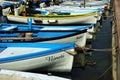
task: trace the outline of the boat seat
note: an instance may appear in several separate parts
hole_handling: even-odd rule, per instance
[[[2,30],[6,31],[13,30],[17,28],[17,26],[11,26],[3,29]]]
[[[32,33],[30,32],[25,34],[25,38],[27,38],[29,38],[24,40],[26,41],[31,41],[32,39],[28,39],[31,38],[32,37]]]

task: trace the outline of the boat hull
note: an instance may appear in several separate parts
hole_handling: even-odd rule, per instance
[[[63,44],[47,43],[0,43],[0,49],[2,52],[0,54],[0,68],[2,69],[19,70],[27,70],[36,69],[38,68],[44,71],[48,71],[61,72],[69,72],[71,71],[74,57],[73,55],[69,53],[69,52],[73,51],[72,52],[74,55],[75,50],[74,52],[74,43]]]
[[[7,15],[8,20],[14,22],[24,23],[28,23],[27,19],[28,20],[30,18],[32,18],[32,23],[35,24],[39,24],[54,25],[62,25],[67,24],[65,25],[70,24],[68,25],[73,24],[96,24],[97,20],[96,13],[94,13],[94,14],[86,16],[77,16],[66,18],[68,17],[60,18],[48,18],[50,17],[46,18],[44,18],[40,17],[42,18],[34,17],[27,17],[17,16],[11,15]]]
[[[55,30],[51,32],[41,32],[35,33],[33,32],[30,37],[28,32],[28,35],[26,32],[24,37],[17,38],[19,37],[19,30],[20,28],[24,30],[23,31],[28,27],[29,29],[29,26],[25,25],[20,25],[25,27],[21,27],[18,25],[13,24],[13,25],[11,24],[12,25],[8,24],[10,25],[6,24],[3,24],[3,26],[11,26],[10,28],[8,27],[2,29],[3,33],[2,31],[2,33],[0,33],[1,40],[0,41],[2,43],[12,43],[12,42],[16,43],[33,42],[38,42],[47,43],[45,42],[50,43],[65,43],[74,42],[80,47],[85,47],[86,43],[86,35],[87,31],[86,29],[90,27],[80,26],[69,26],[71,27],[67,26],[65,27],[59,26],[55,27],[54,25],[54,27],[50,26],[43,26],[43,27],[41,30],[42,25],[39,29],[39,26],[35,27],[36,26],[32,26],[32,29],[37,28],[37,29],[42,31],[42,30],[46,31],[44,30],[48,31],[46,30],[50,31],[48,30]],[[10,34],[7,33],[8,34],[5,34],[7,31],[4,32],[3,30],[7,30],[9,31],[9,29],[13,29],[12,28],[14,29],[14,25],[15,27],[16,30],[16,26],[18,26],[18,32],[14,33],[14,31],[13,33],[10,31]],[[64,30],[71,30],[71,32],[66,32]],[[73,30],[74,31],[75,29],[75,32],[73,32],[72,33],[72,28]],[[92,27],[94,25],[88,25]],[[58,32],[54,32],[57,30],[58,30]],[[62,29],[63,31],[64,32],[60,31]],[[80,32],[76,32],[78,30]],[[81,30],[82,29],[84,30]],[[12,30],[13,31],[15,30]],[[18,41],[17,39],[18,38]]]
[[[29,39],[30,37],[27,38],[26,36],[26,39],[24,40],[21,39],[21,41],[19,40],[17,41],[17,39],[15,41],[13,40],[13,41],[11,41],[12,39],[9,38],[8,40],[5,40],[5,39],[0,41],[1,43],[11,43],[11,42],[18,43],[20,42],[20,43],[24,43],[24,42],[38,42],[39,43],[40,42],[40,43],[69,43],[69,42],[75,42],[79,47],[85,47],[86,44],[86,39],[87,37],[86,36],[88,35],[86,34],[87,32],[81,33],[81,34],[71,35],[71,36],[61,37],[59,38],[58,36],[57,38],[54,38],[53,39],[51,38],[51,39],[45,39],[44,38],[42,39],[42,38],[36,40]],[[2,39],[2,37],[1,38]],[[14,38],[13,39],[14,39]]]
[[[53,71],[66,72],[70,72],[72,68],[73,58],[73,56],[69,54],[64,51],[56,53],[49,55],[43,56],[35,58],[33,58],[22,60],[12,62],[4,63],[0,64],[0,68],[3,69],[18,70],[29,70],[39,68],[44,68],[45,71]]]
[[[75,42],[76,45],[80,47],[83,47],[84,48],[86,44],[87,35],[87,31],[86,33],[84,33],[72,36],[64,38],[58,39],[57,39],[53,40],[55,39],[51,40],[44,41],[40,41],[38,42],[47,43],[64,43]]]

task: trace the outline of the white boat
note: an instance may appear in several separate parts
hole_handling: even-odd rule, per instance
[[[108,6],[109,9],[109,3],[110,5],[109,1],[105,1],[105,0],[100,1],[92,0],[94,1],[90,1],[86,2],[85,6],[90,7],[103,8],[106,6]]]
[[[53,43],[0,43],[0,69],[4,69],[17,70],[27,70],[36,69],[38,68],[42,70],[40,71],[46,71],[63,72],[70,72],[72,68],[74,56],[73,55],[75,54],[74,47],[75,46],[74,43],[61,44]]]
[[[85,4],[84,1],[84,0],[81,1],[66,1],[60,4],[60,5],[65,6],[74,6],[81,7],[85,7],[89,8],[87,7],[94,8],[104,8],[107,4],[109,8],[110,2],[110,1],[103,0],[99,1],[95,0],[85,0]]]
[[[17,43],[21,42],[19,43],[30,42],[39,42],[56,43],[65,43],[74,42],[80,47],[85,47],[86,43],[86,41],[87,29],[91,29],[95,26],[92,24],[88,25],[84,25],[70,26],[50,26],[40,25],[42,26],[36,25],[29,25],[30,23],[28,25],[22,24],[7,24],[3,23],[5,24],[1,24],[0,33],[0,38],[1,38],[0,42],[5,43],[10,43],[12,42]]]
[[[99,13],[98,14],[98,21],[102,18],[103,14],[103,11],[106,15],[107,14],[109,9],[109,5],[110,5],[108,1],[97,1],[91,0],[93,1],[87,1],[85,0],[85,6],[83,1],[66,1],[60,4],[60,6],[63,6],[72,7],[70,8],[75,7],[86,10],[86,9],[89,10],[94,9],[98,9]],[[105,13],[104,10],[107,9],[107,10]]]
[[[92,10],[86,11],[88,10],[84,11],[82,10],[76,11],[72,12],[74,11],[69,12],[71,11],[67,12],[69,11],[65,12],[66,11],[62,12],[64,11],[59,12],[55,12],[53,13],[52,11],[52,13],[49,11],[43,10],[45,11],[38,11],[40,12],[35,14],[29,13],[32,15],[26,14],[25,16],[17,14],[18,15],[8,14],[7,13],[7,17],[9,21],[11,21],[23,23],[27,23],[27,19],[30,18],[34,19],[33,20],[32,23],[35,24],[39,24],[54,25],[59,25],[70,24],[68,25],[73,24],[96,24],[97,20],[96,16],[98,13],[98,11],[96,10]],[[44,13],[42,14],[39,13]]]
[[[67,6],[67,5],[54,5],[49,7],[45,7],[45,8],[44,7],[43,8],[37,8],[35,9],[36,11],[49,11],[54,13],[57,13],[60,14],[60,13],[71,13],[72,14],[73,13],[73,14],[76,14],[76,15],[79,14],[79,12],[82,12],[82,13],[89,12],[90,11],[91,12],[91,11],[96,11],[98,13],[95,15],[93,19],[94,20],[94,18],[97,18],[98,21],[100,16],[101,17],[103,9],[102,8],[86,7],[85,8],[84,7],[82,8],[82,7],[78,7],[78,6]],[[90,22],[91,24],[95,24],[96,22],[89,21],[89,23],[87,23],[88,25]],[[77,13],[74,13],[77,12]],[[85,24],[86,24],[86,23]]]
[[[70,79],[69,79],[57,76],[44,74],[38,73],[25,72],[12,70],[7,70],[3,69],[1,70],[0,71],[0,79],[3,80],[72,80]]]

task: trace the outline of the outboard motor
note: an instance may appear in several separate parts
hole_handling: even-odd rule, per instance
[[[7,17],[3,15],[2,8],[0,5],[0,23],[7,23]]]

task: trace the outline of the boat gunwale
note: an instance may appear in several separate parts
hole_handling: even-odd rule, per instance
[[[21,18],[31,18],[35,19],[36,18],[37,19],[42,18],[43,20],[43,18],[48,20],[49,19],[61,19],[65,18],[63,19],[68,18],[75,18],[82,17],[80,18],[85,17],[96,15],[100,12],[95,11],[97,12],[88,13],[88,14],[74,15],[41,15],[37,14],[40,16],[32,16],[34,17],[28,16],[17,16],[10,14],[5,15],[8,17],[11,16]]]

